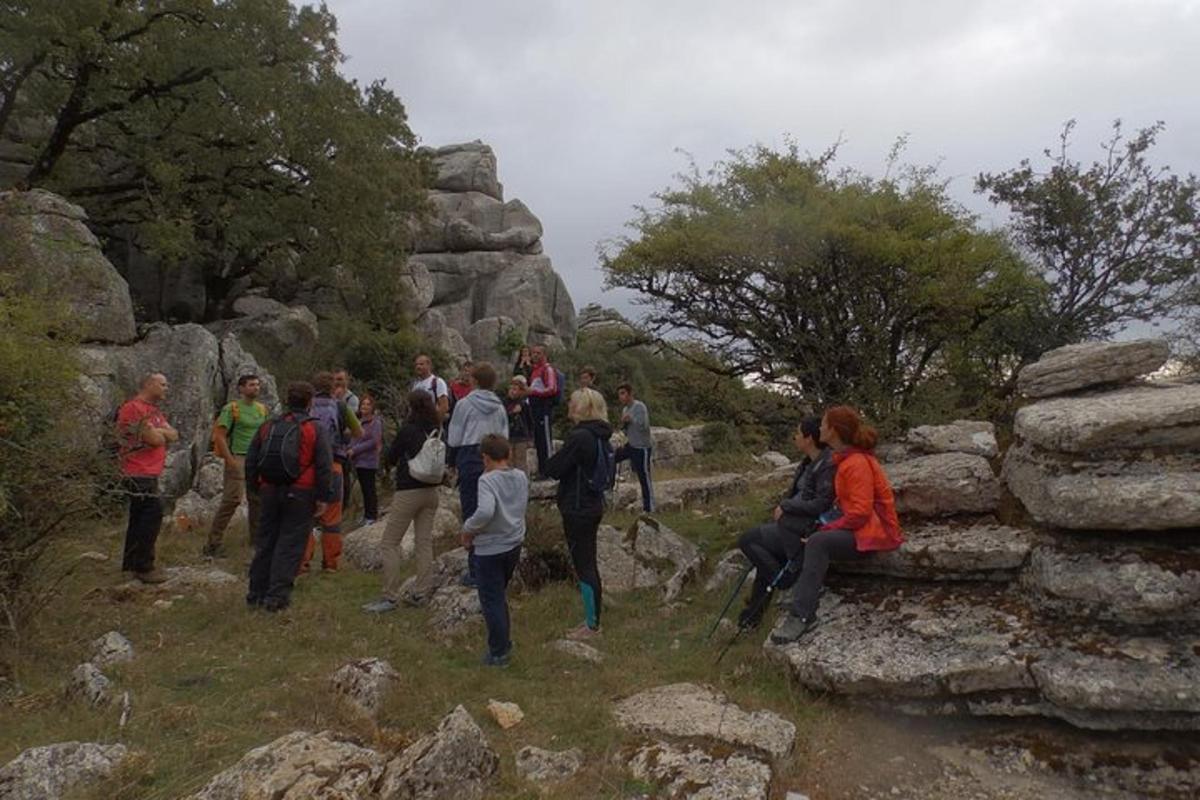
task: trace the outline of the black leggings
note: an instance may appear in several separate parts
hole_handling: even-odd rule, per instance
[[[376,483],[377,470],[373,468],[360,468],[355,469],[362,491],[364,506],[364,518],[374,520],[378,520],[378,501]]]
[[[763,524],[750,529],[739,538],[738,546],[756,570],[751,603],[764,595],[768,586],[788,560],[789,543],[786,537],[792,536],[795,541],[790,542],[793,551],[799,547],[800,538],[785,532],[774,522]],[[794,576],[786,576],[781,585],[785,588],[794,581]]]
[[[565,536],[575,572],[578,579],[584,607],[585,621],[590,628],[599,628],[602,603],[602,595],[601,582],[597,564],[597,531],[603,515],[582,515],[570,514],[563,512],[562,517]]]
[[[820,591],[823,585],[830,561],[848,561],[859,560],[869,556],[870,552],[861,552],[857,549],[854,532],[846,530],[817,531],[809,536],[803,548],[803,563],[792,601],[792,613],[806,620],[816,613]]]

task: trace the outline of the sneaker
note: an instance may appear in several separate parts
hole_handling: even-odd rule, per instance
[[[249,609],[254,610],[261,608],[263,603],[263,598],[259,596],[249,595],[246,598],[246,604]]]
[[[486,653],[481,660],[481,664],[485,666],[498,667],[504,668],[509,666],[510,660],[510,654],[507,652],[501,655],[494,655],[490,653]]]
[[[461,586],[469,588],[478,588],[478,582],[476,577],[472,575],[467,571],[462,574],[459,581]]]
[[[601,636],[601,630],[599,627],[593,628],[584,623],[579,626],[568,631],[565,635],[567,639],[578,641],[583,641],[595,638]]]
[[[200,553],[202,557],[210,559],[216,559],[224,556],[223,548],[217,544],[206,544]]]
[[[277,598],[269,597],[263,600],[260,607],[265,611],[274,613],[283,611],[288,608],[289,604],[288,601],[281,600]]]
[[[153,568],[147,571],[135,573],[136,579],[145,584],[160,584],[165,583],[168,579],[168,575],[162,570],[157,568]]]
[[[373,614],[381,614],[393,611],[398,607],[396,602],[386,598],[382,598],[378,600],[364,605],[361,609],[365,612]]]
[[[772,643],[780,645],[784,645],[796,642],[816,626],[817,620],[815,616],[802,618],[794,614],[789,614],[785,620],[770,636]]]
[[[377,520],[373,518],[368,517],[364,517],[361,524],[362,527],[366,527],[375,524]]]

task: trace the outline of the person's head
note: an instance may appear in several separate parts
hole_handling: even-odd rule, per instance
[[[414,369],[418,378],[428,378],[432,373],[432,359],[426,354],[419,354],[414,361]]]
[[[462,383],[466,383],[470,381],[474,364],[470,361],[464,361],[459,369],[458,380]]]
[[[634,390],[630,383],[623,383],[618,386],[617,391],[618,399],[622,405],[629,405],[634,398]]]
[[[815,415],[811,415],[804,418],[797,426],[794,432],[793,441],[798,450],[810,457],[814,457],[823,445],[820,434],[822,425],[822,417]]]
[[[607,406],[602,394],[594,389],[582,388],[576,390],[571,394],[568,409],[568,417],[577,423],[592,420],[598,420],[607,421]]]
[[[579,373],[579,384],[581,388],[593,388],[596,380],[596,370],[590,366],[584,366]]]
[[[485,470],[506,466],[510,458],[511,450],[509,440],[497,434],[488,434],[481,439],[480,448]]]
[[[351,379],[346,369],[342,368],[338,368],[333,371],[334,390],[340,395],[346,394],[349,390]]]
[[[877,430],[864,423],[858,412],[849,406],[835,406],[827,409],[823,416],[820,431],[820,439],[836,450],[850,447],[871,450],[876,446],[878,438]]]
[[[302,381],[295,381],[288,384],[286,392],[286,404],[289,410],[302,412],[309,410],[315,391],[314,387],[311,383]]]
[[[527,393],[528,387],[527,380],[524,375],[515,375],[510,380],[508,390],[508,396],[512,398],[519,398],[524,397]]]
[[[153,372],[145,375],[142,379],[139,386],[139,395],[148,402],[157,403],[165,399],[168,387],[168,382],[165,374],[158,372]]]
[[[481,362],[473,366],[471,375],[477,388],[488,391],[494,390],[497,379],[497,374],[495,369],[489,362]]]
[[[531,362],[536,365],[546,361],[546,351],[544,345],[533,345],[530,349],[530,354]]]
[[[335,377],[333,372],[329,371],[320,371],[315,374],[311,382],[314,390],[317,395],[331,395],[335,386]]]
[[[361,417],[370,417],[374,414],[376,406],[376,402],[373,396],[369,394],[364,394],[360,400],[358,415]]]
[[[530,360],[531,353],[531,349],[528,345],[524,345],[519,349],[518,356],[518,362],[524,362]]]
[[[439,423],[439,416],[433,397],[429,392],[422,390],[414,390],[407,395],[408,412],[407,421],[418,424],[425,424],[436,427]]]
[[[259,396],[261,388],[261,382],[258,376],[251,374],[247,374],[239,377],[237,385],[239,393],[244,400],[250,401],[255,399]]]

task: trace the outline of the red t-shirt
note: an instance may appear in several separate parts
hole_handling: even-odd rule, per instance
[[[117,419],[117,433],[120,444],[120,468],[123,475],[134,477],[159,477],[163,472],[167,449],[165,445],[153,446],[147,444],[140,438],[144,427],[166,427],[168,423],[164,413],[159,406],[142,400],[135,396],[120,407]]]

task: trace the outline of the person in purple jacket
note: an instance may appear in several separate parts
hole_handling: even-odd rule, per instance
[[[359,419],[363,430],[362,435],[353,442],[350,448],[350,457],[362,490],[364,506],[364,525],[370,525],[378,519],[378,502],[376,486],[376,477],[382,448],[383,428],[381,416],[376,413],[374,397],[366,393],[360,400]]]

